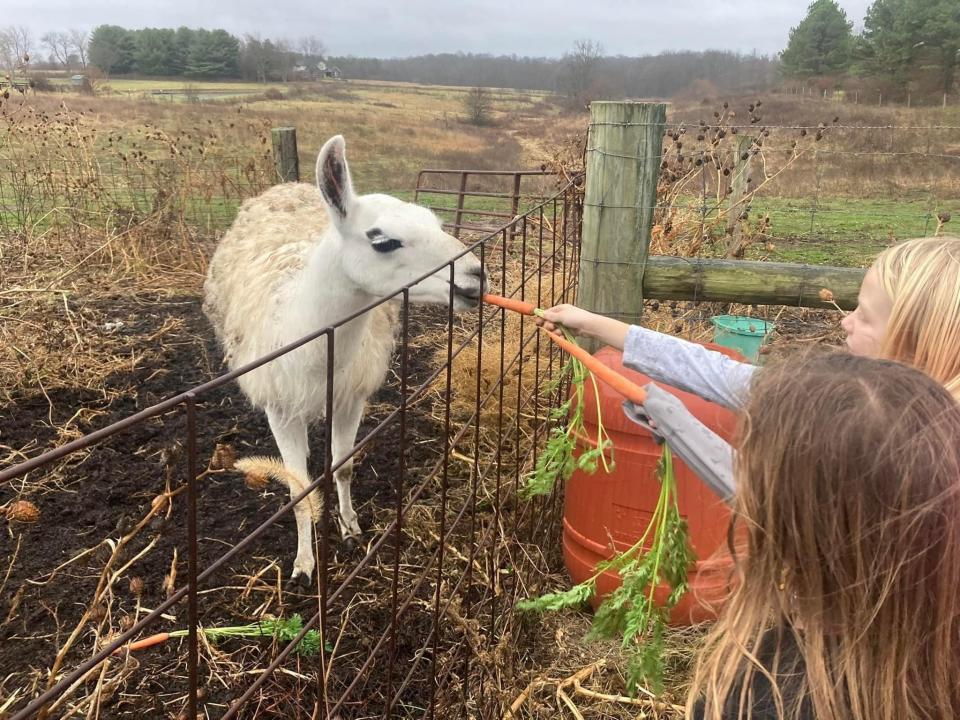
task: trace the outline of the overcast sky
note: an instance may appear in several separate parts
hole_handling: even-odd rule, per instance
[[[685,49],[725,49],[768,54],[783,49],[790,29],[802,19],[810,0],[553,0],[547,3],[518,0],[346,0],[335,2],[296,0],[234,0],[0,0],[2,25],[28,26],[37,40],[45,31],[73,28],[91,29],[100,24],[114,24],[129,28],[187,26],[225,29],[237,35],[258,34],[262,37],[295,39],[306,34],[320,36],[331,54],[386,57],[457,51],[558,57],[581,37],[599,41],[608,54],[639,55]],[[859,29],[870,0],[839,0],[849,17]]]

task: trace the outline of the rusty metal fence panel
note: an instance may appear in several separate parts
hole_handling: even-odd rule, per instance
[[[187,582],[125,629],[83,648],[84,659],[71,666],[59,656],[44,686],[6,709],[11,720],[72,715],[69,700],[82,687],[98,689],[134,657],[119,648],[146,633],[169,629],[165,614],[186,604],[188,634],[177,671],[162,679],[172,716],[238,718],[267,717],[500,717],[506,706],[502,678],[522,668],[523,642],[511,608],[521,592],[557,565],[561,500],[557,496],[525,503],[516,492],[549,430],[549,413],[567,391],[558,380],[564,360],[529,320],[483,305],[470,314],[455,316],[451,307],[425,311],[410,305],[409,286],[367,308],[390,302],[399,304],[400,335],[392,389],[399,401],[358,441],[351,458],[376,443],[392,443],[398,451],[386,492],[372,500],[375,525],[359,558],[342,555],[331,514],[334,471],[349,458],[333,463],[330,435],[323,431],[323,470],[310,488],[283,506],[210,563],[200,566],[198,520],[217,515],[217,504],[197,500],[205,460],[213,450],[199,433],[211,396],[234,388],[236,378],[309,342],[324,343],[330,356],[337,352],[337,331],[353,318],[342,319],[260,359],[53,450],[0,471],[0,484],[43,472],[85,447],[94,453],[106,439],[152,422],[182,422],[185,453],[181,483],[155,499],[137,529],[165,513],[186,526]],[[288,602],[307,616],[300,634],[265,658],[243,686],[213,687],[218,656],[198,632],[212,606],[210,580],[238,557],[260,547],[268,532],[317,486],[327,498],[316,529],[317,575],[315,589]],[[546,306],[573,299],[576,290],[581,205],[575,186],[567,186],[511,221],[467,244],[479,257],[495,291]],[[298,641],[312,628],[320,629],[323,649],[317,658],[294,659]],[[326,418],[332,416],[333,361],[328,363]],[[291,559],[282,545],[270,544],[260,550],[283,561]]]
[[[414,202],[419,202],[439,214],[444,221],[444,226],[459,238],[462,231],[494,232],[503,225],[508,225],[508,233],[512,237],[513,220],[519,216],[523,204],[536,206],[550,193],[544,191],[545,186],[529,183],[524,188],[524,180],[553,178],[556,173],[546,170],[512,170],[508,171],[441,169],[423,169],[418,173]],[[447,197],[455,201],[453,205],[444,202]]]

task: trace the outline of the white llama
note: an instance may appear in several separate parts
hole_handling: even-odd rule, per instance
[[[313,331],[329,326],[437,268],[443,267],[409,289],[412,302],[448,304],[451,291],[448,262],[465,251],[463,244],[443,231],[440,220],[425,208],[381,194],[355,195],[341,135],[326,141],[317,159],[317,186],[297,183],[282,184],[244,202],[234,223],[222,239],[212,259],[205,285],[204,312],[212,323],[230,368],[237,368]],[[307,479],[308,425],[323,416],[326,410],[327,340],[323,336],[239,378],[240,387],[253,405],[264,410],[286,467]],[[334,464],[352,449],[366,401],[383,383],[395,345],[396,308],[386,303],[335,330],[334,402],[330,427]],[[455,262],[453,293],[455,311],[475,307],[486,285],[480,263],[473,254],[465,254]],[[294,506],[299,541],[292,577],[310,580],[314,567],[311,507],[320,507],[316,495]],[[351,500],[352,459],[335,473],[342,538],[357,539],[361,532]],[[291,483],[291,495],[299,494],[296,485]]]

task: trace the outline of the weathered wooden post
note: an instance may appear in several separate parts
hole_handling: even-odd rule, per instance
[[[281,127],[272,129],[271,134],[274,160],[278,182],[299,182],[300,178],[296,134],[295,127]]]
[[[738,257],[742,238],[743,222],[741,218],[747,205],[745,199],[750,191],[748,180],[750,176],[751,168],[753,137],[746,135],[741,135],[738,140],[737,151],[731,182],[726,229],[727,234],[726,257]]]
[[[588,136],[586,162],[586,183],[583,212],[578,304],[585,309],[633,323],[640,319],[643,305],[643,277],[651,236],[666,117],[666,105],[661,103],[615,102],[593,102],[591,106],[591,120]]]

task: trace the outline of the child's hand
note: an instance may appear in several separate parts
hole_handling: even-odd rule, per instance
[[[575,335],[592,336],[601,317],[595,314],[570,304],[560,304],[543,311],[543,318],[537,317],[536,322],[550,332],[557,330],[557,325],[561,325]]]

